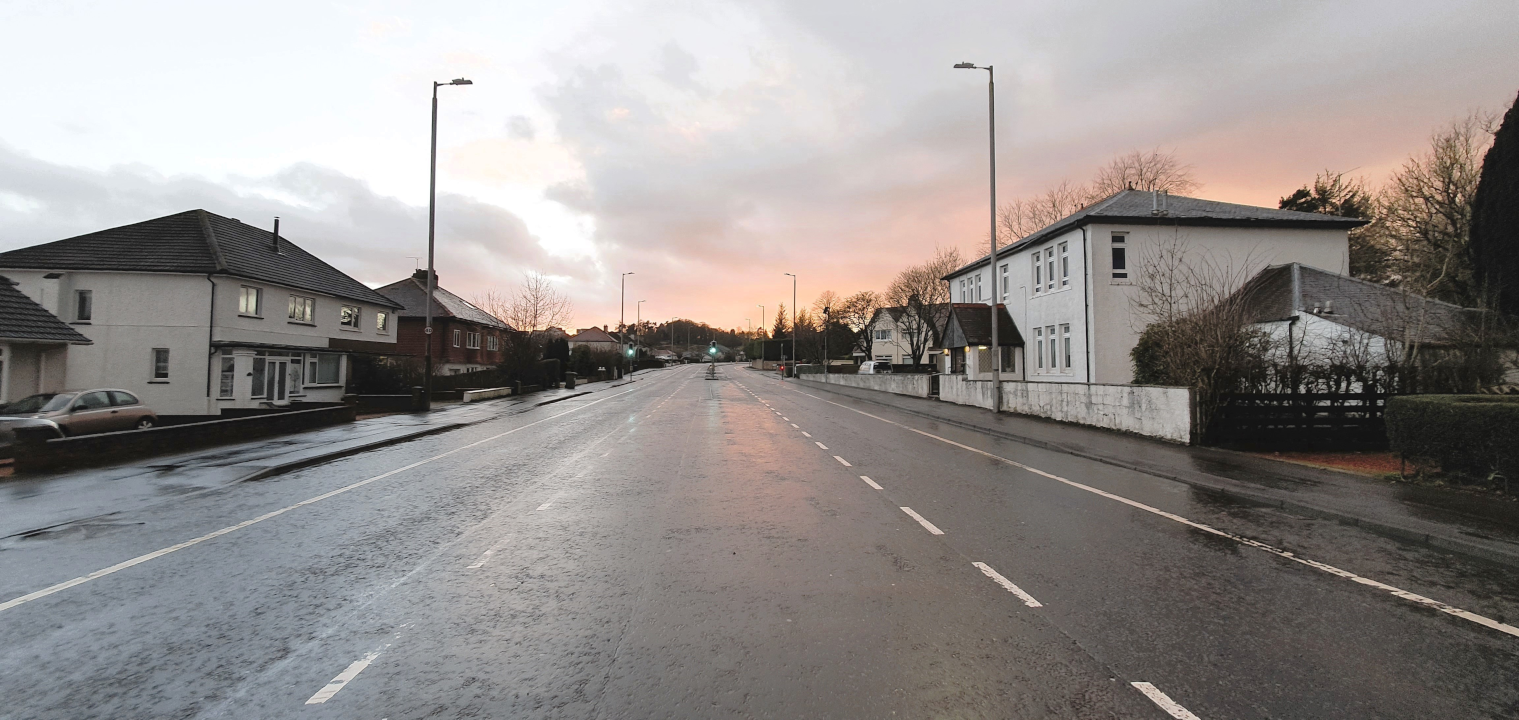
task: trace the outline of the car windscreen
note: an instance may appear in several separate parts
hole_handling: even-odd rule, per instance
[[[0,413],[9,414],[28,414],[42,412],[50,412],[62,409],[74,398],[74,393],[44,393],[29,396],[0,409]]]

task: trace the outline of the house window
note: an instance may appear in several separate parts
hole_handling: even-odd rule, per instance
[[[357,306],[342,305],[340,312],[340,325],[345,328],[360,329],[361,308]]]
[[[1068,243],[1062,242],[1059,246],[1060,276],[1060,283],[1061,287],[1069,287],[1070,283],[1070,267]]]
[[[1002,371],[1011,373],[1016,371],[1013,347],[1008,346],[1004,346],[998,349],[1001,363],[1000,367]]]
[[[480,345],[480,333],[476,332],[469,332],[466,336],[466,348],[471,349],[479,349]]]
[[[239,301],[239,314],[244,316],[261,317],[262,306],[261,301],[262,292],[261,288],[243,286],[240,288]]]
[[[232,398],[234,394],[235,372],[235,359],[229,351],[224,349],[219,359],[220,365],[218,398]]]
[[[1044,363],[1044,341],[1043,328],[1035,328],[1034,331],[1036,342],[1036,350],[1037,368],[1043,370],[1045,366]]]
[[[151,379],[157,381],[165,381],[169,379],[169,349],[165,348],[154,348],[152,351],[152,370]]]
[[[289,311],[288,316],[291,321],[300,323],[315,324],[314,316],[315,298],[291,295],[289,299]]]
[[[1046,290],[1053,290],[1055,287],[1055,248],[1052,247],[1045,250],[1046,266]]]
[[[1124,279],[1128,278],[1126,258],[1126,235],[1121,233],[1113,233],[1111,240],[1112,279]]]
[[[1048,340],[1049,356],[1049,367],[1051,371],[1057,370],[1059,366],[1058,361],[1058,347],[1056,339],[1056,330],[1055,326],[1048,326],[1046,329],[1046,335]]]
[[[889,354],[882,354],[874,356],[874,360],[878,362],[883,362],[889,364],[893,362],[893,356]]]
[[[498,337],[494,335],[489,335],[486,340],[488,351],[494,351],[498,350]]]
[[[980,302],[984,301],[984,296],[982,290],[982,277],[978,273],[974,278],[975,291],[974,289],[975,297],[975,302]]]
[[[1033,291],[1036,295],[1041,293],[1043,288],[1042,271],[1041,252],[1035,251],[1032,256],[1033,280]]]
[[[267,362],[264,351],[259,351],[253,360],[251,376],[251,388],[250,397],[255,398],[264,398],[266,392],[265,381]]]
[[[1000,266],[1000,294],[1002,302],[1006,302],[1009,294],[1009,265],[1005,263]]]
[[[890,341],[892,338],[892,330],[888,329],[877,329],[875,332],[875,340],[884,341]]]
[[[461,347],[462,331],[458,329],[454,329],[452,335],[453,340],[452,343],[454,347]]]
[[[388,328],[388,321],[389,313],[382,311],[376,311],[376,332],[382,334],[387,332]]]
[[[91,290],[75,290],[76,302],[75,311],[75,320],[78,322],[90,322],[92,318],[93,303]]]
[[[1070,324],[1062,324],[1060,327],[1063,356],[1063,368],[1068,372],[1071,368],[1071,328]]]
[[[311,364],[314,378],[314,384],[320,384],[327,385],[339,383],[339,373],[342,356],[337,354],[317,354]]]

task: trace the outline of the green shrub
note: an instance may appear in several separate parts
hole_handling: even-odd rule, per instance
[[[1386,425],[1391,448],[1405,458],[1435,462],[1446,472],[1474,479],[1492,478],[1507,485],[1519,479],[1519,396],[1473,395],[1412,395],[1390,398],[1385,410]]]

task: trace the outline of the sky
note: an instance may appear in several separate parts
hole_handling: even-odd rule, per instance
[[[465,297],[512,290],[527,272],[545,272],[574,302],[576,327],[618,323],[625,272],[627,317],[659,321],[681,316],[728,328],[769,325],[779,303],[791,304],[793,272],[803,307],[823,291],[882,290],[899,270],[951,245],[976,254],[985,241],[988,206],[986,73],[951,69],[960,60],[996,67],[998,197],[1034,194],[1063,180],[1084,181],[1114,155],[1160,148],[1192,166],[1204,198],[1269,206],[1326,168],[1382,182],[1440,126],[1474,110],[1503,110],[1519,90],[1519,15],[1510,0],[1421,2],[1196,1],[1106,2],[673,1],[485,2],[123,2],[1,0],[0,252],[200,207],[263,228],[281,216],[281,234],[372,287],[398,280],[425,262],[431,83],[465,76],[475,84],[439,90],[436,266],[443,286]]]

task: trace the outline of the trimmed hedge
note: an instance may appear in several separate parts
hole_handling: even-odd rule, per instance
[[[1484,479],[1497,472],[1508,482],[1519,480],[1519,396],[1473,395],[1413,395],[1389,398],[1384,415],[1391,448],[1406,458],[1429,460],[1438,463],[1442,470]]]

